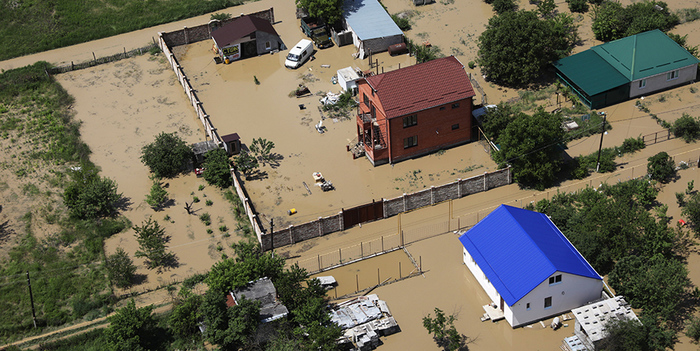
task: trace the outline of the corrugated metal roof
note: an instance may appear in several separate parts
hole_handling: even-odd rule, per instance
[[[389,37],[397,35],[403,35],[403,33],[395,23],[390,16],[377,0],[346,0],[343,7],[345,20],[360,40],[365,40],[384,37]]]
[[[437,59],[366,78],[366,80],[375,91],[385,111],[387,118],[392,118],[423,110],[455,101],[475,96],[473,88],[461,62],[453,56]]]
[[[587,50],[580,53],[558,60],[552,64],[571,81],[587,94],[591,96],[610,90],[625,84],[629,84],[629,80],[606,61],[602,58],[593,50]]]
[[[212,33],[212,36],[219,48],[225,47],[235,41],[256,31],[260,31],[279,36],[269,21],[253,16],[245,15],[237,19],[224,25]]]
[[[545,214],[517,208],[505,205],[501,205],[495,210],[460,237],[460,241],[508,305],[512,306],[555,272],[567,273],[597,279],[602,279],[597,273]]]
[[[554,62],[554,66],[587,94],[592,96],[630,82],[636,80],[688,66],[700,62],[696,58],[660,30],[653,30],[599,45],[590,49]]]

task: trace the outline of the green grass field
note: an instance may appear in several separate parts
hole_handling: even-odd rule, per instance
[[[241,4],[245,0],[71,0],[5,0],[0,2],[0,60],[26,55],[106,37],[196,16]]]

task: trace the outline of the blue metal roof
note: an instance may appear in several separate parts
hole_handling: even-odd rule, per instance
[[[365,40],[384,37],[389,37],[397,35],[403,35],[403,33],[395,23],[390,16],[377,0],[346,0],[343,7],[345,20],[360,40]]]
[[[508,305],[511,306],[556,272],[562,272],[602,280],[600,276],[545,214],[517,208],[505,205],[501,205],[459,238],[460,241]]]

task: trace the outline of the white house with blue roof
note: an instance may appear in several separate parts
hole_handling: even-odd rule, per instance
[[[359,51],[359,57],[363,59],[369,50],[374,53],[386,51],[390,45],[403,43],[403,33],[380,3],[376,0],[345,0],[343,7],[345,24],[348,30],[352,31],[353,43]]]
[[[493,302],[503,313],[505,318],[514,328],[566,312],[600,298],[603,290],[603,279],[545,214],[505,205],[501,205],[459,238],[464,247],[463,258],[465,264]]]

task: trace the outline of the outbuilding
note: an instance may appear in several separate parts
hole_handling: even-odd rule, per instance
[[[599,45],[577,54],[563,58],[553,63],[559,79],[564,83],[591,109],[597,109],[694,81],[697,77],[698,59],[659,30],[652,30]]]
[[[270,21],[257,17],[248,15],[244,15],[216,29],[212,34],[212,38],[214,42],[214,49],[220,57],[224,60],[234,61],[243,58],[253,57],[275,51],[284,50],[285,46]]]
[[[564,313],[602,297],[603,283],[602,278],[545,214],[505,205],[501,205],[459,238],[464,248],[463,253],[464,264],[479,283],[492,301],[488,308],[497,309],[513,328]]]
[[[358,57],[362,59],[371,52],[373,53],[387,51],[390,46],[396,44],[403,43],[403,33],[380,3],[376,0],[346,0],[343,7],[344,15],[344,22],[346,30],[352,33],[353,43],[358,51]]]
[[[357,71],[351,67],[348,67],[337,70],[337,79],[338,83],[342,90],[352,92],[353,96],[357,94],[357,81],[361,78]]]

